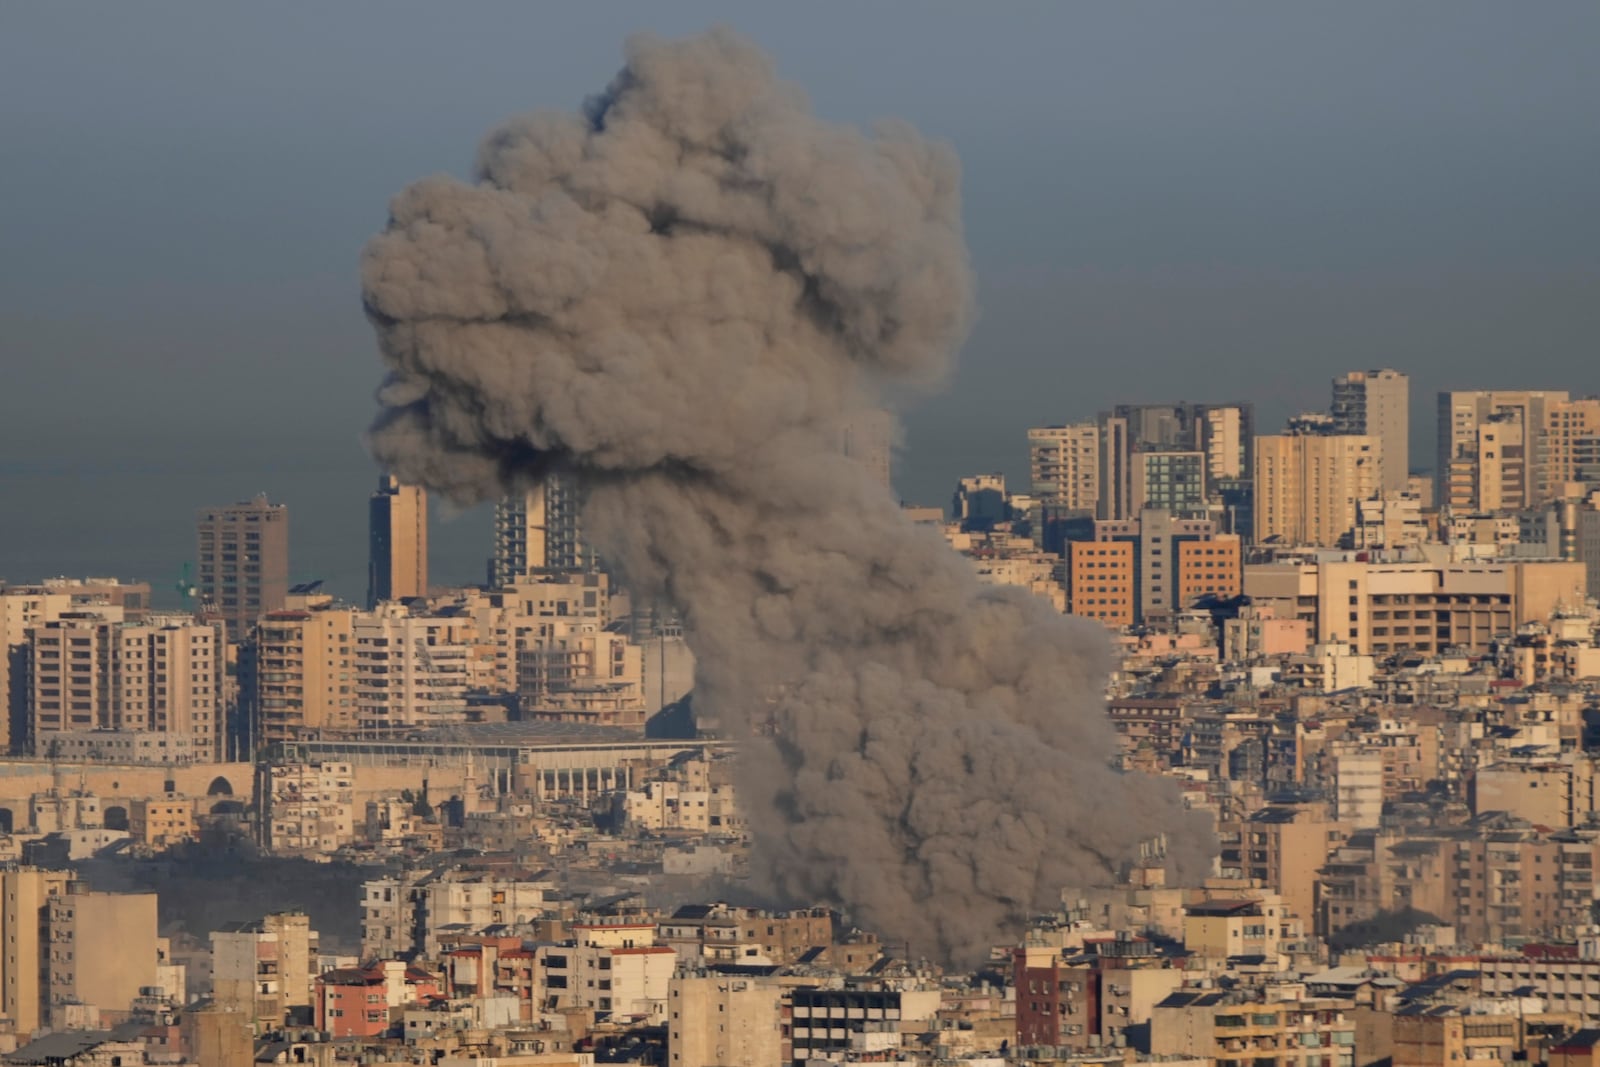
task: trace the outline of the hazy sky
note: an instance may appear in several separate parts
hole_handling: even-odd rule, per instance
[[[907,498],[942,503],[959,474],[998,469],[1025,480],[1025,427],[1083,417],[1114,401],[1253,399],[1268,431],[1294,410],[1325,406],[1328,378],[1344,369],[1392,364],[1413,374],[1413,463],[1429,462],[1433,393],[1442,387],[1521,386],[1600,392],[1600,5],[1588,3],[1054,4],[73,4],[0,4],[0,577],[105,571],[169,586],[192,551],[193,509],[266,491],[291,504],[294,578],[322,577],[352,598],[364,593],[365,498],[377,474],[359,445],[379,367],[357,295],[356,256],[400,186],[429,172],[466,171],[480,134],[502,117],[537,107],[572,108],[616,71],[625,34],[642,28],[677,34],[724,22],[758,39],[828,117],[857,122],[896,115],[954,143],[965,163],[967,230],[981,285],[982,318],[948,391],[912,412],[897,482]],[[478,580],[488,543],[482,510],[435,523],[433,565],[439,580]]]

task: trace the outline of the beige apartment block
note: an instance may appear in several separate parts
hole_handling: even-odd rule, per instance
[[[1358,503],[1376,496],[1381,488],[1382,443],[1377,436],[1300,433],[1256,437],[1255,468],[1254,538],[1257,543],[1275,540],[1291,545],[1333,547],[1358,524]]]
[[[1380,444],[1381,489],[1385,494],[1406,492],[1409,480],[1409,376],[1388,368],[1361,371],[1352,371],[1333,380],[1331,411],[1336,433],[1343,435],[1364,435],[1377,438]]]
[[[258,920],[234,923],[210,934],[213,958],[213,999],[218,1009],[241,1012],[264,1026],[281,1027],[288,1013],[298,1008],[308,1012],[313,1004],[313,989],[318,970],[319,937],[304,913],[272,913]]]
[[[0,868],[0,1014],[9,1018],[18,1035],[29,1035],[45,1024],[49,1000],[48,991],[40,980],[47,970],[49,947],[47,921],[51,899],[66,895],[71,877],[69,872],[44,870],[28,867]]]
[[[1569,402],[1567,391],[1468,390],[1439,392],[1435,470],[1437,506],[1452,511],[1477,512],[1529,507],[1538,502],[1541,487],[1547,481],[1538,446],[1552,408]]]
[[[324,605],[317,610],[272,612],[263,617],[256,634],[252,677],[244,683],[253,686],[259,741],[268,742],[288,741],[305,732],[354,730],[357,725],[353,611]]]
[[[229,640],[241,640],[264,613],[284,608],[289,586],[289,517],[287,505],[271,504],[264,493],[247,502],[201,510],[197,516],[197,586],[200,598],[226,619]]]
[[[782,1007],[785,989],[775,981],[761,978],[687,974],[671,978],[668,994],[668,1062],[671,1067],[718,1067],[729,1064],[777,1064],[784,1061]]]
[[[98,1009],[103,1025],[125,1021],[142,989],[158,986],[157,894],[121,894],[79,891],[75,882],[67,893],[50,898],[47,908],[49,947],[47,970],[50,1023],[58,1028],[67,1024],[67,1012],[80,1004]]]
[[[369,502],[369,567],[368,608],[382,601],[425,596],[428,589],[428,514],[426,491],[420,487],[400,484],[393,476],[386,476]]]
[[[1036,503],[1043,506],[1094,513],[1100,498],[1100,427],[1092,422],[1034,428],[1027,430],[1030,462],[1030,492]]]
[[[1539,497],[1542,503],[1562,497],[1567,484],[1600,482],[1600,398],[1591,397],[1547,404],[1540,443],[1540,455],[1543,465]]]
[[[353,618],[354,690],[357,725],[363,731],[382,731],[465,721],[466,692],[470,685],[477,631],[470,617],[411,615],[401,604],[389,603]]]
[[[44,754],[54,733],[96,730],[147,732],[179,736],[202,745],[215,756],[220,743],[221,663],[217,629],[182,617],[152,617],[142,625],[107,621],[97,616],[68,616],[30,628],[29,655],[31,683],[27,711],[33,751]]]

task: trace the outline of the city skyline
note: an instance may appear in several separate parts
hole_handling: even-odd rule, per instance
[[[979,279],[980,319],[948,392],[911,408],[896,487],[907,500],[937,504],[963,474],[1000,469],[1018,484],[1026,474],[1026,427],[1085,418],[1117,402],[1251,399],[1263,430],[1323,400],[1329,378],[1354,368],[1392,365],[1412,374],[1412,454],[1419,466],[1431,455],[1431,397],[1441,389],[1529,387],[1600,393],[1600,371],[1586,357],[1600,337],[1594,195],[1576,176],[1593,172],[1586,103],[1600,92],[1583,50],[1598,17],[1587,5],[1551,5],[1537,21],[1489,6],[1450,7],[1455,19],[1348,6],[1338,16],[1222,5],[1150,21],[1131,9],[1034,11],[1041,23],[931,9],[910,26],[894,12],[856,12],[851,44],[796,13],[691,5],[650,14],[667,33],[725,20],[769,43],[783,74],[807,84],[823,113],[857,123],[896,113],[954,144],[964,162],[967,233]],[[0,530],[0,573],[13,581],[111,567],[167,591],[187,558],[193,509],[269,492],[297,514],[295,580],[321,578],[355,601],[365,585],[365,497],[376,472],[354,431],[371,411],[372,342],[354,302],[357,249],[380,226],[383,198],[414,174],[461,168],[485,123],[516,109],[575,105],[638,14],[567,9],[554,18],[508,11],[506,33],[485,35],[434,12],[400,11],[382,25],[420,64],[390,63],[362,47],[372,28],[352,7],[324,14],[307,51],[299,28],[245,15],[107,12],[87,29],[58,7],[10,13],[0,77],[15,105],[0,118],[16,151],[0,227],[11,250],[0,285],[0,324],[13,374],[0,402],[0,493],[35,503]],[[437,579],[457,583],[482,575],[492,523],[487,507],[455,520],[439,502],[433,548]],[[123,163],[114,198],[94,186],[109,154]]]

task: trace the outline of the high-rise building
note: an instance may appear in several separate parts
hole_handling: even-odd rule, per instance
[[[271,504],[263,493],[248,502],[199,511],[197,525],[198,594],[228,623],[230,641],[241,639],[265,612],[282,609],[289,587],[289,518],[287,505]]]
[[[1096,516],[1103,520],[1133,519],[1142,507],[1132,484],[1139,475],[1135,454],[1143,452],[1198,453],[1202,456],[1208,499],[1218,501],[1225,487],[1249,483],[1253,456],[1250,445],[1254,434],[1252,405],[1244,403],[1212,404],[1183,402],[1174,404],[1123,404],[1101,413],[1096,420],[1100,431],[1100,503]]]
[[[381,601],[425,596],[428,588],[428,529],[426,492],[419,486],[401,485],[392,475],[382,479],[369,504],[369,568],[368,607]]]
[[[326,603],[310,610],[288,610],[266,614],[254,635],[249,677],[241,677],[241,689],[252,704],[250,733],[254,742],[290,741],[303,731],[352,731],[357,725],[355,691],[352,611]]]
[[[1028,430],[1030,469],[1030,494],[1039,506],[1092,513],[1096,510],[1100,495],[1100,429],[1094,422],[1033,428]]]
[[[465,720],[466,694],[470,684],[475,629],[470,618],[412,615],[392,603],[355,617],[352,626],[356,715],[360,730],[382,731],[396,728],[440,725]]]
[[[1335,547],[1343,536],[1358,525],[1357,503],[1376,496],[1380,488],[1381,441],[1370,435],[1302,433],[1256,437],[1255,446],[1254,540],[1258,543],[1274,538],[1290,544]]]
[[[1134,506],[1140,509],[1159,509],[1182,515],[1197,516],[1206,511],[1208,503],[1206,469],[1206,456],[1200,451],[1151,451],[1135,452],[1131,458],[1132,496]]]
[[[1176,516],[1164,509],[1146,508],[1133,520],[1104,520],[1093,523],[1093,540],[1068,542],[1068,612],[1101,619],[1109,625],[1145,622],[1167,618],[1207,596],[1228,598],[1242,591],[1240,538],[1218,533],[1211,519]]]
[[[1583,398],[1548,405],[1540,438],[1540,454],[1543,470],[1539,501],[1546,502],[1564,495],[1568,486],[1574,483],[1593,484],[1600,481],[1600,398]]]
[[[281,1027],[291,1012],[298,1008],[308,1013],[313,1001],[312,988],[318,969],[319,936],[303,912],[272,913],[258,920],[231,923],[210,934],[213,962],[214,1001],[218,1007],[239,1012],[268,1028]]]
[[[86,613],[70,613],[29,630],[29,734],[34,752],[45,752],[53,734],[106,730],[160,733],[187,737],[193,746],[217,756],[220,738],[218,714],[223,670],[216,629],[183,616],[153,617],[143,624],[116,622]]]
[[[28,867],[0,867],[0,1013],[9,1019],[15,1034],[28,1035],[43,1026],[49,1002],[43,979],[46,975],[49,952],[48,937],[48,910],[51,899],[66,895],[71,876],[70,872],[44,870]]]
[[[1335,432],[1341,435],[1372,436],[1379,440],[1381,448],[1381,489],[1386,493],[1406,491],[1409,474],[1409,376],[1389,368],[1361,371],[1353,371],[1333,380],[1331,410]]]
[[[840,433],[840,448],[846,456],[858,462],[867,472],[872,481],[887,490],[892,490],[892,459],[896,425],[894,417],[886,411],[871,410],[856,413],[843,422]]]
[[[579,498],[572,486],[560,476],[551,474],[541,484],[502,499],[495,508],[495,543],[489,576],[491,587],[502,588],[524,579],[532,572],[551,569],[588,570],[595,565],[594,553],[582,535]]]
[[[1439,392],[1438,397],[1437,450],[1435,474],[1435,504],[1457,514],[1529,507],[1539,502],[1541,487],[1548,483],[1540,453],[1540,442],[1549,421],[1549,410],[1570,400],[1567,391],[1524,391],[1480,390]]]

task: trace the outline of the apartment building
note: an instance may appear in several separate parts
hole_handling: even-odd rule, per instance
[[[20,866],[0,868],[0,1015],[7,1017],[18,1034],[29,1035],[46,1024],[50,1001],[48,986],[40,979],[48,974],[49,950],[49,905],[54,898],[65,896],[72,878],[70,872]]]
[[[354,611],[333,607],[329,598],[312,610],[285,610],[266,613],[256,630],[247,670],[241,671],[241,689],[252,693],[252,731],[256,740],[263,743],[287,741],[307,733],[354,731],[358,725],[356,699]]]
[[[97,615],[72,613],[30,628],[28,648],[29,678],[28,721],[30,746],[37,754],[47,751],[53,734],[101,730],[177,735],[198,744],[214,759],[220,754],[221,656],[216,628],[181,617],[153,617],[141,624],[109,621]]]
[[[1273,540],[1288,544],[1333,547],[1358,525],[1358,504],[1380,493],[1382,481],[1382,439],[1371,435],[1344,435],[1318,432],[1260,436],[1255,439],[1254,539],[1257,543]]]
[[[1409,376],[1391,369],[1354,370],[1333,380],[1330,411],[1336,435],[1369,436],[1378,439],[1381,474],[1380,485],[1382,493],[1402,493],[1407,490],[1409,479]]]
[[[385,476],[369,501],[369,561],[368,608],[382,601],[424,596],[428,589],[428,514],[426,493],[420,486],[401,485],[393,476]]]
[[[244,1013],[260,1026],[279,1028],[291,1017],[308,1021],[313,1005],[314,984],[318,974],[319,933],[311,929],[309,917],[301,912],[272,913],[257,920],[232,923],[210,934],[213,965],[213,999],[219,1008]]]
[[[79,883],[71,883],[66,892],[47,899],[48,957],[44,966],[48,992],[48,1014],[51,1027],[66,1029],[86,1006],[96,1009],[103,1025],[126,1021],[142,991],[158,986],[159,951],[157,932],[157,894],[127,894],[90,892]]]
[[[667,1054],[669,1067],[719,1067],[726,1064],[780,1064],[786,1060],[783,1011],[786,990],[778,981],[756,977],[703,973],[678,974],[669,981],[668,994]]]
[[[1541,456],[1541,440],[1552,408],[1571,401],[1567,391],[1468,390],[1439,392],[1435,476],[1435,502],[1450,512],[1490,512],[1503,508],[1534,507],[1548,481]]]
[[[265,493],[248,501],[222,507],[202,509],[197,516],[197,588],[199,597],[227,622],[229,640],[241,640],[264,612],[282,609],[289,591],[289,515],[287,505],[270,503]]]
[[[1192,1056],[1215,1062],[1256,1062],[1270,1059],[1281,1067],[1354,1067],[1356,1026],[1353,1006],[1347,1001],[1306,998],[1280,1003],[1253,999],[1247,993],[1185,990],[1176,992],[1154,1007],[1151,1017],[1150,1046],[1155,1056]]]
[[[1039,506],[1094,514],[1100,497],[1100,429],[1093,421],[1074,424],[1032,428],[1027,431],[1030,463],[1030,494]]]
[[[435,871],[411,871],[362,883],[362,958],[430,958],[437,953],[447,928],[478,930],[488,926],[532,923],[546,914],[548,894],[555,888],[555,883],[520,873],[500,874],[463,869]]]
[[[380,732],[465,721],[467,691],[472,682],[476,629],[470,617],[415,615],[398,603],[386,603],[369,613],[352,618],[355,710],[358,730]]]
[[[532,571],[555,569],[590,570],[594,565],[593,551],[582,535],[579,495],[568,478],[551,473],[537,486],[506,496],[496,505],[494,520],[494,546],[489,571],[489,582],[492,588],[500,588],[523,580]]]
[[[326,762],[319,763],[259,765],[256,788],[263,809],[259,829],[260,845],[277,854],[324,860],[339,848],[352,842],[355,836],[355,810],[352,766],[348,763]]]

